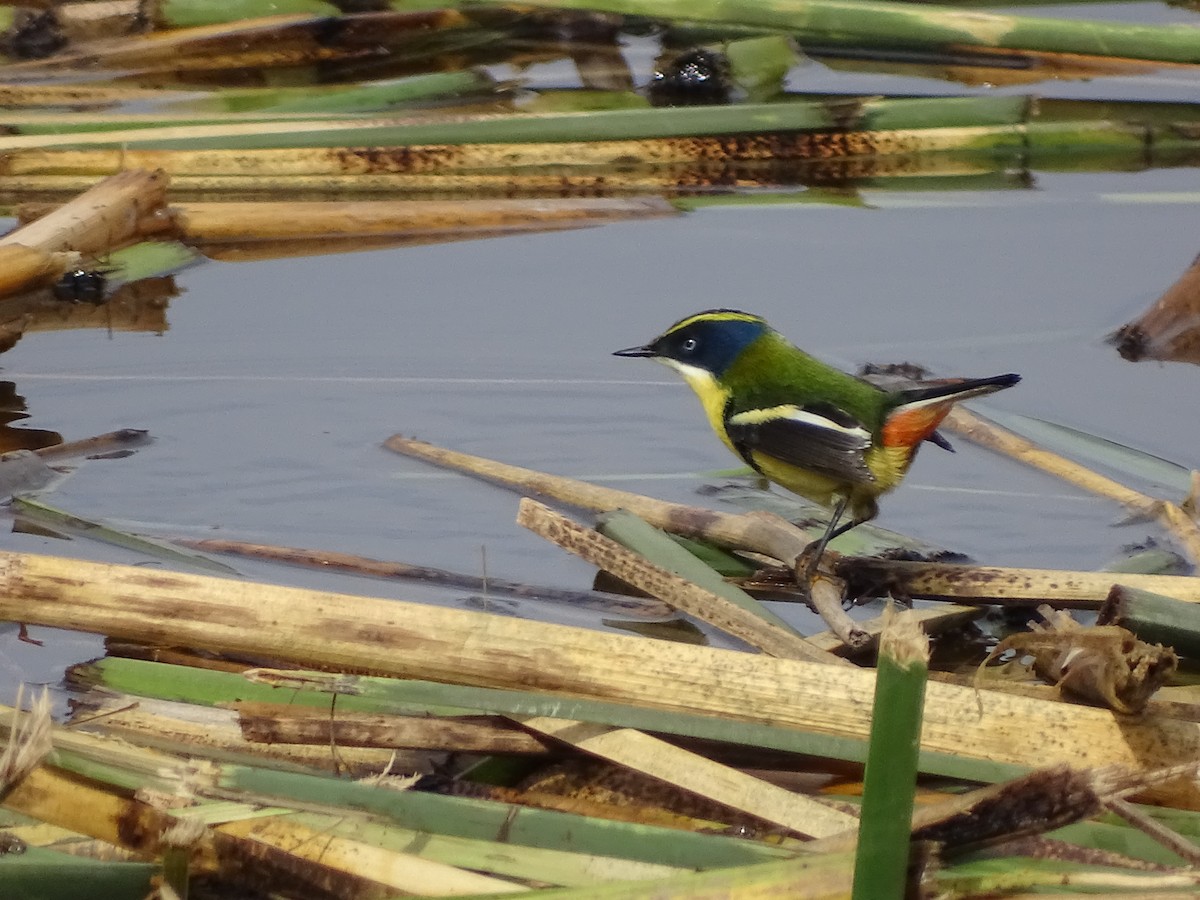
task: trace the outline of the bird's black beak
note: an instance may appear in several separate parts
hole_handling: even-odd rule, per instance
[[[648,346],[638,346],[615,351],[613,355],[622,357],[643,358],[653,357],[657,354]]]

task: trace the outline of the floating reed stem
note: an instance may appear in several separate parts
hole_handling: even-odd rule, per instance
[[[767,620],[754,612],[651,563],[607,537],[577,524],[530,498],[522,498],[516,522],[561,547],[676,608],[712,625],[773,656],[844,665],[849,665],[845,660],[811,646],[797,633]]]
[[[180,239],[199,243],[308,238],[312,237],[429,234],[481,231],[493,232],[528,228],[577,227],[634,217],[679,215],[679,210],[660,198],[615,199],[572,199],[551,203],[533,200],[379,201],[178,203],[171,208]]]
[[[82,254],[96,256],[133,242],[140,236],[139,224],[156,212],[161,214],[165,204],[167,179],[162,173],[130,170],[109,177],[77,197],[39,219],[0,237],[0,297],[47,283],[60,275]]]
[[[654,598],[634,597],[597,591],[579,591],[511,581],[490,576],[485,578],[437,568],[394,561],[386,561],[333,551],[260,544],[227,539],[197,539],[174,537],[171,542],[205,553],[219,553],[303,567],[379,578],[416,580],[442,586],[488,594],[498,594],[541,602],[561,603],[580,608],[598,609],[609,614],[665,619],[673,613],[673,608]]]
[[[584,752],[634,770],[793,832],[812,837],[822,837],[838,833],[857,824],[854,817],[806,796],[795,793],[633,729],[616,728],[579,721],[544,717],[529,717],[520,719],[526,728],[564,742]]]
[[[1006,15],[927,4],[916,6],[884,0],[774,0],[768,3],[746,0],[671,0],[649,4],[642,0],[537,0],[536,5],[560,9],[586,9],[620,14],[684,20],[708,24],[751,25],[783,31],[797,37],[802,43],[943,49],[954,47],[998,47],[1193,63],[1200,62],[1200,37],[1190,25],[1161,26]]]
[[[256,702],[239,702],[237,706],[238,720],[246,740],[272,745],[289,744],[336,745],[341,754],[346,747],[413,749],[485,754],[548,755],[549,742],[530,735],[506,718],[498,716],[421,716],[385,715],[339,711],[333,716],[329,710]]]
[[[866,736],[875,675],[869,671],[603,633],[468,611],[160,571],[26,554],[0,553],[0,618],[172,645],[191,645],[221,652],[254,653],[308,666],[331,666],[454,683],[557,692],[569,696],[633,702],[654,709],[692,712],[858,739]],[[1117,720],[1107,711],[931,682],[922,741],[923,749],[1033,767],[1061,761],[1075,765],[1122,764],[1138,769],[1159,768],[1200,755],[1200,724],[1164,717]],[[1185,786],[1173,794],[1173,802],[1200,807],[1200,797]]]
[[[152,442],[149,432],[143,429],[126,428],[74,441],[69,441],[32,451],[43,459],[60,459],[76,456],[85,456],[124,450],[146,446]]]
[[[142,236],[137,227],[164,208],[168,179],[164,173],[130,169],[105,178],[83,194],[42,217],[0,238],[0,246],[16,244],[49,252],[72,250],[91,255],[97,255],[119,248]]]
[[[633,514],[619,510],[614,512],[602,514],[598,519],[596,531],[647,560],[684,578],[693,584],[717,595],[783,630],[799,635],[797,629],[740,588],[729,582],[713,565],[701,558],[704,553],[720,554],[742,574],[748,574],[754,568],[738,558],[707,545],[689,541],[686,547],[659,529],[655,528]]]
[[[1187,656],[1200,658],[1200,605],[1181,601],[1174,598],[1131,587],[1126,584],[1114,584],[1102,607],[1097,624],[1119,626],[1132,632],[1144,641],[1168,646]],[[1120,576],[1123,582],[1126,576]]]
[[[1133,514],[1157,519],[1162,526],[1172,533],[1192,562],[1200,564],[1200,525],[1177,504],[1147,496],[1042,447],[961,407],[956,407],[943,423],[949,429],[979,444],[1058,477],[1091,492],[1118,501]]]
[[[968,603],[987,603],[1031,605],[1049,604],[1055,607],[1098,609],[1116,583],[1169,596],[1188,603],[1200,603],[1200,577],[1125,573],[1013,568],[888,560],[870,557],[840,557],[835,564],[835,572],[847,581],[852,594],[893,592],[898,596]]]
[[[456,470],[530,494],[554,499],[581,508],[602,512],[624,509],[663,530],[686,537],[699,539],[733,549],[749,550],[771,556],[795,570],[810,540],[805,533],[777,515],[761,512],[733,515],[662,501],[636,494],[506,464],[395,435],[385,441],[385,447],[397,453]],[[825,591],[828,582],[820,580],[810,596],[818,611],[836,634],[851,647],[859,648],[871,640],[842,609],[840,593]]]

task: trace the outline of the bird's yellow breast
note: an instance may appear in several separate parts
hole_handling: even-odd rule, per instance
[[[816,503],[826,506],[831,506],[835,495],[848,493],[849,485],[845,482],[836,480],[816,472],[798,467],[758,452],[751,452],[755,467],[769,480]]]
[[[663,358],[662,362],[678,372],[697,395],[701,402],[710,426],[726,446],[736,454],[736,450],[729,438],[724,425],[724,413],[731,391],[721,385],[711,373],[703,368],[692,366]]]
[[[869,450],[866,457],[866,463],[875,478],[874,489],[875,494],[882,494],[897,486],[904,477],[915,455],[915,450],[908,446],[876,446]]]

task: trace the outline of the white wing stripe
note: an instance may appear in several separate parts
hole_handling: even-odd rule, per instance
[[[770,408],[748,410],[730,417],[729,424],[739,426],[757,425],[787,419],[803,425],[825,429],[857,439],[864,445],[869,445],[871,441],[871,434],[860,426],[843,426],[826,417],[790,404],[786,404]]]
[[[897,409],[916,409],[944,404],[951,402],[956,403],[960,401],[995,392],[998,388],[993,385],[986,385],[972,389],[968,389],[955,393],[940,394],[936,396],[902,403]]]

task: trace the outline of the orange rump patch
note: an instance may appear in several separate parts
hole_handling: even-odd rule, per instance
[[[901,407],[893,412],[884,423],[882,435],[884,447],[915,447],[931,435],[947,415],[956,400],[948,399],[944,402],[918,406]]]

